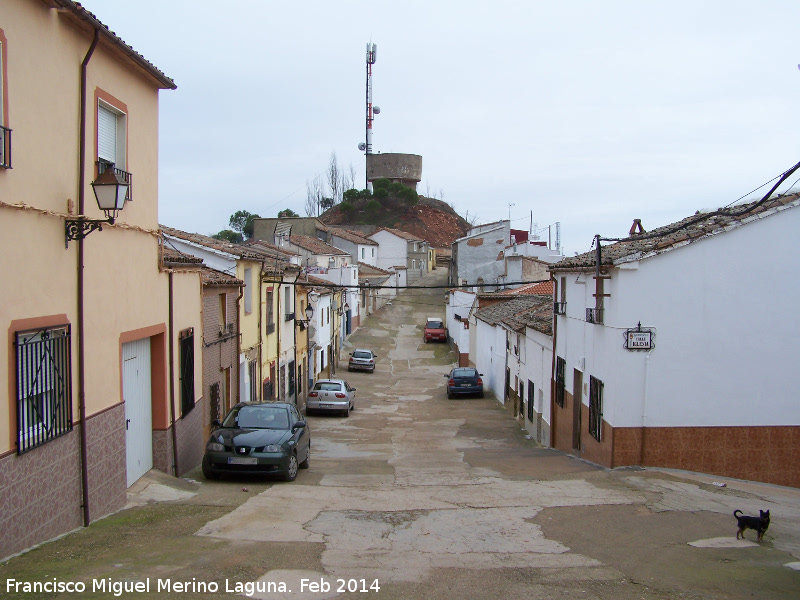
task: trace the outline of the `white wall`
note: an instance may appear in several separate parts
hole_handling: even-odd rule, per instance
[[[461,353],[469,353],[469,329],[464,327],[464,323],[455,319],[456,313],[463,319],[468,319],[475,297],[475,293],[455,290],[449,292],[449,301],[446,307],[446,325],[449,336],[458,347]]]
[[[506,359],[505,339],[505,331],[500,327],[494,327],[478,319],[475,328],[476,345],[475,364],[478,371],[483,374],[484,388],[492,391],[499,403],[504,404],[504,394]]]
[[[393,266],[407,266],[407,240],[399,237],[387,231],[378,231],[368,237],[379,244],[375,266],[385,270]]]
[[[800,304],[800,247],[800,207],[785,211],[612,271],[612,280],[606,280],[605,325],[585,324],[585,306],[594,306],[594,282],[589,275],[587,284],[575,283],[576,273],[567,276],[567,318],[558,317],[558,355],[567,358],[567,388],[571,388],[572,370],[585,355],[584,383],[593,375],[604,381],[604,417],[613,427],[800,425],[800,408],[794,392],[800,330],[797,308]],[[656,328],[655,349],[648,353],[623,350],[623,331],[638,325]]]

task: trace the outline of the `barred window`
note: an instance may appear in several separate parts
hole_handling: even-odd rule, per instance
[[[556,402],[559,407],[563,408],[565,403],[565,376],[566,360],[560,357],[557,357],[556,370]]]
[[[589,432],[596,440],[601,441],[602,431],[602,415],[603,393],[604,383],[590,375],[589,423]]]
[[[21,454],[72,431],[71,372],[71,344],[70,325],[16,333],[17,393],[17,453]]]
[[[180,353],[181,413],[184,417],[195,407],[194,379],[194,349],[193,328],[189,328],[180,332]]]
[[[528,379],[528,402],[527,406],[528,420],[533,422],[534,416],[534,386],[532,382]]]

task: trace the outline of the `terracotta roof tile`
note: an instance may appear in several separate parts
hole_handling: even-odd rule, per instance
[[[800,195],[794,194],[774,198],[757,207],[755,202],[719,209],[718,214],[708,213],[705,217],[699,212],[678,222],[658,228],[643,234],[636,234],[615,243],[601,244],[602,266],[611,266],[619,261],[634,260],[647,257],[659,252],[665,251],[675,246],[720,233],[731,227],[746,225],[750,220],[777,211],[800,205]],[[568,257],[549,267],[550,272],[590,269],[595,267],[596,255],[593,250],[573,257]],[[754,210],[743,212],[754,206]]]
[[[312,236],[300,235],[291,235],[289,239],[290,243],[316,254],[325,255],[338,255],[351,256],[346,252]]]
[[[375,241],[356,233],[348,230],[337,228],[331,228],[330,231],[331,236],[334,236],[354,243],[366,245],[379,245]]]
[[[381,231],[386,231],[391,233],[401,238],[405,239],[409,241],[424,241],[422,237],[397,229],[382,227],[377,230],[373,235],[374,235]]]

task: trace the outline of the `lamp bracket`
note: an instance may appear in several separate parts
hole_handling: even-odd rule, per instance
[[[65,224],[65,248],[68,248],[68,242],[71,241],[81,240],[85,238],[92,232],[96,230],[102,230],[102,224],[113,224],[114,220],[113,217],[103,220],[88,219],[82,217],[75,219],[66,219]]]

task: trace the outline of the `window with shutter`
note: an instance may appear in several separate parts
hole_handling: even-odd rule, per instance
[[[109,163],[117,164],[117,114],[102,105],[98,105],[98,158]]]

